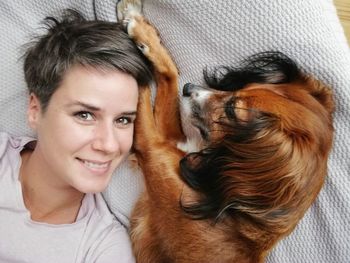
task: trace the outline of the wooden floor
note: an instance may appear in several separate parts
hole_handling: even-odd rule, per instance
[[[340,19],[344,29],[349,45],[350,43],[350,0],[334,0],[334,4],[335,4],[337,9],[338,15]]]

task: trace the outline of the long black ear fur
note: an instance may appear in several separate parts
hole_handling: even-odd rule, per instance
[[[205,81],[208,86],[217,90],[230,91],[239,90],[249,83],[274,84],[287,83],[296,79],[301,75],[295,62],[281,52],[273,51],[268,51],[252,55],[242,62],[240,67],[219,66],[210,72],[206,68],[203,72]]]

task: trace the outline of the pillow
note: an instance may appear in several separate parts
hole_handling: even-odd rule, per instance
[[[257,52],[268,50],[279,50],[290,56],[305,70],[333,87],[337,105],[335,116],[335,125],[336,133],[333,151],[329,161],[329,174],[324,187],[317,200],[292,234],[280,242],[268,258],[268,262],[302,263],[327,262],[350,262],[350,193],[349,166],[350,139],[348,135],[350,131],[350,105],[350,91],[348,87],[350,80],[350,52],[333,4],[331,0],[289,0],[281,1],[259,0],[232,1],[220,0],[213,1],[203,0],[192,1],[182,0],[144,0],[144,14],[158,29],[163,42],[170,51],[180,71],[180,86],[187,82],[202,83],[202,70],[205,66],[226,65],[234,65],[247,56]],[[116,21],[116,0],[43,0],[39,2],[35,0],[20,2],[16,1],[0,1],[1,34],[0,51],[2,60],[0,75],[0,130],[9,132],[15,135],[33,135],[26,123],[26,115],[27,93],[22,70],[22,45],[28,42],[33,34],[40,34],[41,20],[48,15],[55,15],[62,9],[70,7],[79,10],[88,17]],[[120,221],[126,225],[132,208],[144,186],[141,172],[126,161],[117,170],[104,195],[111,209]]]

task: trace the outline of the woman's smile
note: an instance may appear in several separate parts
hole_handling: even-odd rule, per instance
[[[95,161],[83,159],[77,158],[87,169],[94,173],[103,174],[104,174],[110,170],[111,162],[113,161],[103,161],[105,162],[99,161]]]

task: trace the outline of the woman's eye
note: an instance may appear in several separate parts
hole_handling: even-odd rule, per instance
[[[89,112],[81,111],[82,112],[78,112],[74,114],[74,115],[80,119],[85,121],[89,121],[94,120],[94,119],[93,115]]]
[[[116,122],[117,122],[118,125],[122,126],[126,126],[134,122],[133,121],[131,118],[127,117],[120,117],[122,118],[118,118]]]

